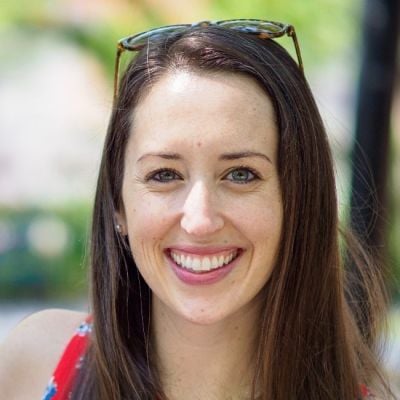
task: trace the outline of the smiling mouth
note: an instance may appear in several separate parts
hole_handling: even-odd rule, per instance
[[[237,259],[242,252],[242,249],[237,248],[235,249],[205,256],[183,253],[179,251],[170,249],[168,253],[169,253],[169,257],[173,260],[176,265],[193,273],[199,273],[197,274],[205,273],[219,269],[224,267],[232,263],[236,259]]]

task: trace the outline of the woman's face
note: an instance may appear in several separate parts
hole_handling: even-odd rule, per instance
[[[202,74],[194,72],[178,71],[169,73],[156,82],[141,100],[134,111],[131,135],[127,144],[122,194],[123,208],[117,217],[129,239],[131,250],[139,270],[153,292],[153,304],[160,309],[199,324],[212,324],[240,312],[248,312],[251,307],[256,305],[256,296],[268,280],[273,269],[280,240],[282,220],[282,201],[277,169],[277,130],[270,100],[254,80],[246,76],[226,73]]]

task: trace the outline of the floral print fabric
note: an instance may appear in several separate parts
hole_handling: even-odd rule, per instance
[[[71,398],[71,393],[75,376],[81,367],[85,356],[90,334],[92,329],[92,325],[89,318],[85,322],[81,324],[67,346],[48,384],[42,400],[66,400]]]

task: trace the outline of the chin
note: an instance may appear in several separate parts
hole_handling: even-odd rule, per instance
[[[238,315],[238,309],[223,309],[222,305],[215,308],[210,307],[209,304],[202,306],[204,305],[199,304],[198,306],[182,309],[176,310],[176,314],[185,321],[195,325],[204,326],[209,326],[217,324],[224,322],[227,322],[230,318]]]

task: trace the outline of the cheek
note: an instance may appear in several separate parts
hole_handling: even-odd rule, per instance
[[[279,242],[281,234],[283,214],[282,204],[279,196],[270,196],[269,198],[265,196],[262,196],[251,204],[250,203],[244,204],[244,201],[238,210],[237,217],[237,224],[241,226],[250,241],[257,245],[256,250],[265,246],[271,249]]]
[[[257,218],[251,228],[251,238],[254,253],[253,254],[256,265],[266,272],[271,270],[275,264],[275,262],[280,244],[281,236],[281,223],[280,218],[270,215],[269,218]]]
[[[155,266],[161,262],[162,253],[161,244],[164,237],[171,225],[171,220],[168,216],[168,209],[165,205],[165,203],[154,197],[145,193],[140,193],[140,191],[133,191],[124,196],[124,207],[130,248],[134,259],[141,273],[146,280],[156,273]]]
[[[273,207],[270,202],[270,207],[266,207],[264,202],[264,208],[259,208],[260,212],[252,215],[246,220],[247,237],[251,243],[252,250],[251,255],[251,266],[252,270],[249,276],[249,281],[254,288],[261,289],[268,280],[272,272],[276,266],[276,261],[280,245],[282,226],[282,211],[281,202],[276,202]]]
[[[149,240],[157,240],[168,224],[169,219],[168,208],[162,199],[154,198],[151,194],[141,193],[137,191],[125,196],[124,203],[127,227],[129,236],[136,240],[139,238]],[[129,207],[131,203],[133,207]]]

